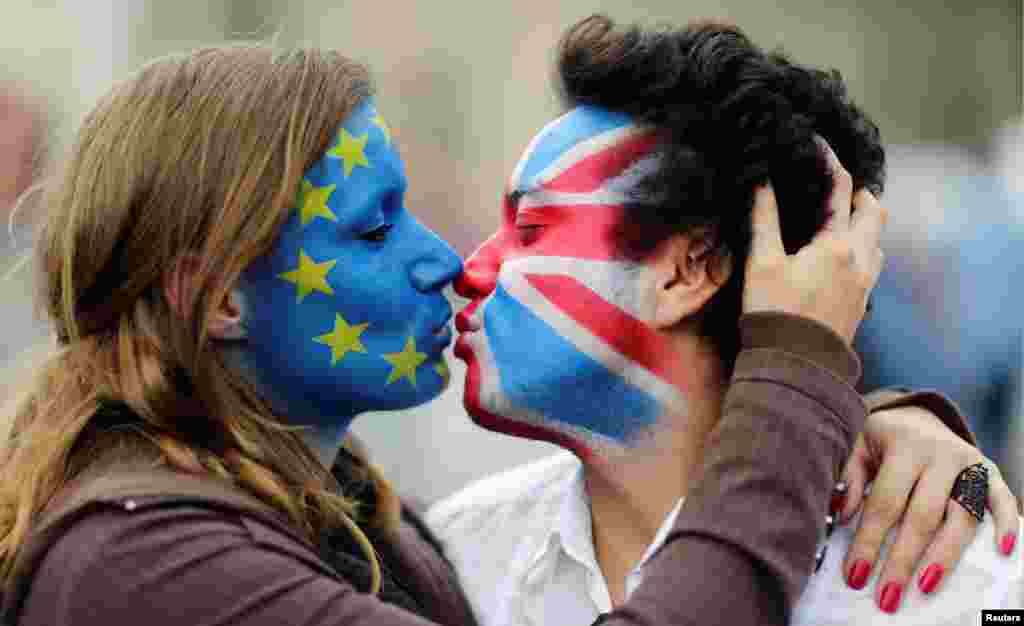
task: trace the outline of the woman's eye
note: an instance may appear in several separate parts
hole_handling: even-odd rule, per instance
[[[372,230],[360,235],[360,239],[372,242],[381,242],[385,240],[388,232],[393,228],[393,224],[384,224]]]

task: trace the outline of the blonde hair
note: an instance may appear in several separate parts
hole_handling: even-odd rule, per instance
[[[9,583],[12,563],[34,521],[60,489],[91,466],[96,451],[146,458],[187,471],[208,473],[230,482],[280,510],[314,542],[325,528],[348,526],[371,562],[373,592],[380,588],[380,569],[372,545],[356,523],[355,503],[334,492],[332,476],[295,431],[278,418],[207,337],[207,320],[233,287],[243,269],[270,249],[296,196],[303,173],[327,149],[337,127],[371,90],[366,68],[330,50],[301,49],[285,51],[249,44],[209,48],[156,60],[131,79],[115,86],[84,120],[63,173],[44,194],[45,221],[36,247],[42,302],[61,342],[57,351],[42,367],[13,414],[11,431],[0,460],[0,576]],[[85,430],[105,399],[123,402],[144,421],[143,436],[122,434],[102,445]],[[193,301],[185,322],[170,309],[162,290],[165,274],[187,256],[197,260]],[[376,481],[383,502],[372,524],[393,530],[398,517],[397,499],[374,469],[367,466],[363,476]]]

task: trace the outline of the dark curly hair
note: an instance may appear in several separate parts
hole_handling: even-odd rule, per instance
[[[608,17],[594,14],[568,29],[559,46],[558,82],[565,106],[592,105],[629,114],[636,122],[656,126],[661,136],[659,168],[640,182],[618,234],[622,254],[640,261],[673,233],[711,232],[717,254],[731,254],[733,271],[729,279],[694,319],[699,333],[711,339],[729,372],[739,351],[738,321],[741,311],[744,270],[751,240],[749,219],[756,187],[770,180],[777,196],[784,243],[791,254],[810,241],[828,217],[826,202],[833,184],[823,155],[814,138],[818,134],[828,142],[853,179],[855,189],[866,188],[880,195],[884,177],[884,154],[877,126],[851,101],[838,71],[825,71],[797,65],[781,53],[766,53],[734,25],[711,21],[692,22],[683,28],[646,29],[636,25],[621,29]]]

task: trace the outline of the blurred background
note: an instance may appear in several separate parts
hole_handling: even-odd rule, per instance
[[[334,47],[372,66],[379,88],[379,108],[391,124],[409,168],[411,208],[465,255],[498,226],[498,192],[529,138],[560,110],[550,82],[554,45],[564,27],[598,10],[620,20],[684,22],[695,17],[721,17],[734,21],[765,48],[782,48],[800,62],[840,69],[855,99],[880,125],[889,153],[887,268],[857,342],[865,361],[865,385],[908,385],[939,388],[955,398],[969,415],[987,453],[998,460],[1021,495],[1024,449],[1021,421],[1021,289],[1014,284],[1024,257],[1024,135],[1015,124],[1023,108],[1022,0],[980,0],[960,3],[857,1],[778,0],[774,2],[636,0],[630,3],[589,0],[494,2],[383,0],[368,2],[256,0],[36,0],[5,0],[0,33],[0,215],[5,226],[0,243],[0,370],[25,362],[24,350],[46,335],[45,325],[31,317],[29,273],[16,267],[30,242],[33,208],[30,196],[13,214],[9,208],[30,184],[47,149],[59,158],[81,117],[115,80],[125,77],[149,58],[202,45],[247,38]],[[551,447],[490,434],[474,426],[462,411],[460,383],[436,401],[413,411],[362,416],[355,428],[401,491],[429,504],[475,477],[553,452]],[[461,382],[462,364],[452,359],[453,380]],[[0,394],[13,377],[0,378]]]

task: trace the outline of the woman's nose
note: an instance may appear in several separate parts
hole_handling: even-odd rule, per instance
[[[454,285],[455,290],[460,296],[471,299],[484,297],[490,294],[496,286],[497,280],[501,265],[501,257],[500,234],[496,234],[485,242],[467,259],[463,273],[456,281]]]
[[[428,251],[413,263],[410,271],[412,283],[416,289],[422,292],[436,291],[441,289],[461,275],[463,268],[462,260],[454,250],[443,240],[427,228],[421,225],[428,239]]]

